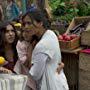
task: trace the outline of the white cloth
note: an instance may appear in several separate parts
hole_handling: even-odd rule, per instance
[[[0,74],[0,90],[25,90],[27,80],[27,76],[25,75],[19,75],[5,74]]]
[[[62,62],[61,61],[61,54],[59,46],[59,43],[57,37],[54,33],[53,31],[49,30],[47,30],[44,35],[43,35],[41,39],[35,47],[32,54],[32,62],[33,66],[31,68],[29,72],[33,77],[36,80],[37,84],[37,90],[68,90],[68,86],[66,78],[62,69],[61,73],[62,72],[61,76],[59,73],[59,76],[56,72],[57,66],[58,68],[58,63]]]

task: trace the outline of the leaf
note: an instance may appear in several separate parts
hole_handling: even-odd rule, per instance
[[[75,12],[79,12],[79,9],[75,8],[75,10],[74,8]]]
[[[72,8],[68,11],[73,12],[74,12],[74,9]]]
[[[61,2],[63,3],[60,3],[60,6],[65,6],[65,2]]]

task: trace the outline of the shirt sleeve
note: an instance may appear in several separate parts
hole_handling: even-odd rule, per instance
[[[33,59],[34,59],[33,65],[30,70],[29,72],[33,78],[33,79],[37,81],[38,80],[42,77],[42,75],[45,70],[46,62],[48,58],[48,55],[41,53],[37,53],[39,54],[35,55]]]

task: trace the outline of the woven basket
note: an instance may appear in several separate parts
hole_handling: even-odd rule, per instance
[[[61,49],[70,50],[74,49],[80,46],[79,39],[80,41],[80,37],[76,37],[76,38],[69,41],[64,41],[60,40],[59,42],[60,46]]]
[[[90,90],[90,54],[82,53],[80,53],[79,60],[79,90]]]

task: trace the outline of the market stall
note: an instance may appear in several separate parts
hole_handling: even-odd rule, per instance
[[[84,48],[79,47],[79,48],[72,50],[61,50],[62,54],[62,61],[64,62],[65,66],[64,70],[69,86],[70,90],[78,90],[79,76],[79,51],[83,49]]]
[[[70,90],[85,90],[87,87],[87,90],[89,90],[90,89],[90,85],[88,83],[90,82],[89,78],[90,74],[90,61],[89,63],[90,55],[90,51],[87,50],[90,50],[90,43],[89,39],[90,41],[90,16],[86,16],[84,17],[75,17],[71,22],[67,30],[64,34],[58,36],[59,41],[62,54],[62,59],[65,65],[64,72],[65,70],[65,75],[66,75]],[[84,53],[82,53],[80,52],[84,50],[84,48],[86,52],[88,52],[88,54]]]

